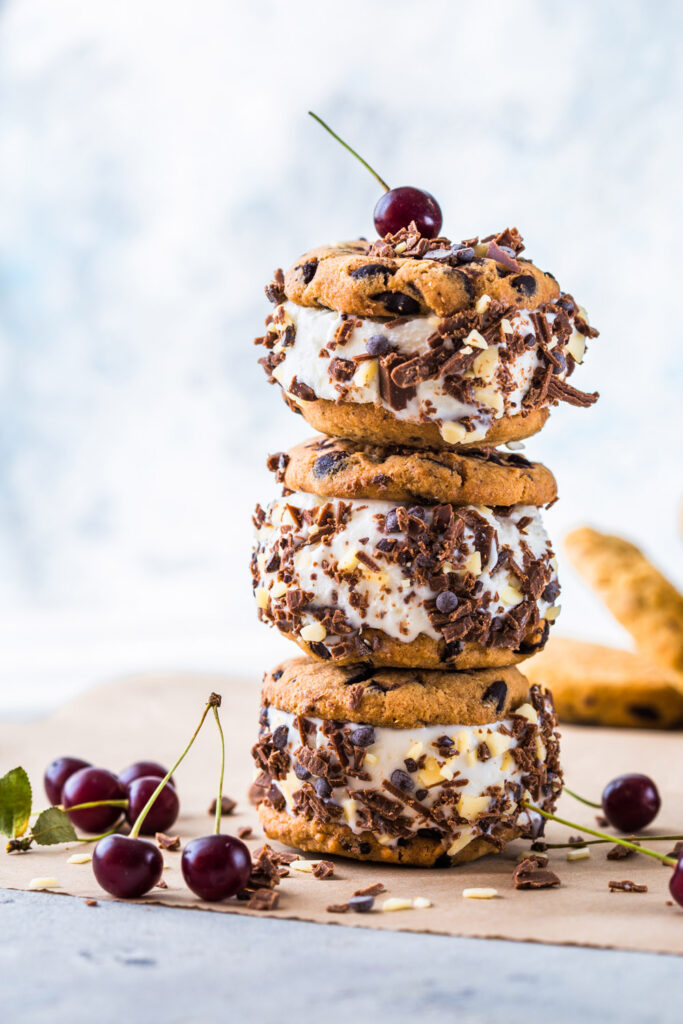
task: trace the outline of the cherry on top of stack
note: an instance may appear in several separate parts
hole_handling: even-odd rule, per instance
[[[318,247],[297,260],[285,274],[279,270],[265,292],[276,307],[266,321],[266,335],[255,340],[268,350],[261,362],[271,382],[278,382],[289,406],[322,433],[377,444],[393,443],[433,448],[490,446],[518,441],[541,430],[548,417],[550,407],[564,401],[577,406],[590,406],[599,396],[576,389],[568,380],[584,357],[587,340],[598,335],[571,294],[563,292],[552,274],[539,270],[525,255],[522,238],[514,227],[481,240],[473,238],[454,244],[445,237],[428,237],[413,223],[373,242],[359,240]]]

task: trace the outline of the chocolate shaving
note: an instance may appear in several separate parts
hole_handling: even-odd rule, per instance
[[[333,876],[335,867],[333,862],[324,860],[322,860],[317,864],[313,866],[312,873],[315,878],[322,880],[327,879]]]
[[[265,294],[269,301],[275,305],[277,305],[285,301],[286,297],[284,289],[285,280],[283,270],[279,268],[274,271],[273,281],[265,287]]]
[[[550,870],[544,867],[540,867],[536,858],[528,857],[519,863],[513,872],[513,880],[516,889],[544,889],[560,886],[561,882],[558,876]]]
[[[157,832],[155,836],[158,845],[160,849],[170,851],[176,851],[180,849],[180,835],[170,836],[162,832]]]
[[[624,846],[617,844],[609,850],[606,856],[608,860],[616,861],[626,859],[634,855],[637,852]],[[636,840],[632,838],[628,840],[638,846],[642,845]]]
[[[608,883],[609,890],[613,892],[618,891],[640,893],[648,893],[648,886],[638,884],[630,880],[621,880],[623,881],[610,880]]]
[[[250,896],[246,905],[248,909],[265,912],[272,911],[277,908],[279,901],[279,893],[272,890],[262,889],[257,889]]]
[[[225,795],[223,795],[221,799],[221,815],[228,815],[233,812],[237,805],[238,802]],[[217,805],[217,801],[214,797],[208,809],[208,814],[213,815],[216,813]]]

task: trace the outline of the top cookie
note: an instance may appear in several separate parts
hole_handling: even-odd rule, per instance
[[[337,438],[315,437],[295,447],[288,453],[277,453],[269,457],[268,464],[288,490],[309,492],[324,497],[365,498],[463,505],[510,506],[520,504],[541,506],[554,501],[557,496],[556,482],[551,472],[544,465],[529,462],[519,454],[505,454],[494,449],[471,450],[466,452],[418,450],[396,446],[371,446]]]
[[[325,719],[358,722],[379,727],[404,728],[440,724],[483,725],[502,720],[528,700],[529,682],[515,667],[458,672],[376,668],[366,663],[341,668],[306,658],[295,658],[284,662],[264,678],[262,693],[263,703],[293,714],[311,715]]]
[[[413,226],[373,243],[363,240],[343,242],[312,249],[294,263],[284,276],[284,295],[299,306],[330,308],[343,313],[379,317],[404,317],[430,313],[445,317],[474,307],[481,296],[486,295],[508,306],[532,310],[560,296],[559,286],[553,276],[540,270],[529,260],[519,257],[524,243],[515,228],[481,241],[474,239],[454,244],[445,238],[423,239]]]

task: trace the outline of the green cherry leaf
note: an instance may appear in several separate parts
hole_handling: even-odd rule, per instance
[[[58,807],[52,807],[41,812],[38,816],[31,830],[31,837],[36,844],[47,846],[77,840],[77,834],[66,813]]]
[[[23,768],[19,767],[11,770],[0,779],[0,833],[12,839],[18,837],[23,836],[27,829],[31,812],[32,796],[31,787],[28,776]]]

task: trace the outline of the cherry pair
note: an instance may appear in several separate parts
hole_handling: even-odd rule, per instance
[[[245,887],[251,872],[251,858],[247,847],[237,838],[220,833],[225,752],[223,734],[218,713],[221,699],[217,694],[211,694],[198,726],[186,748],[170,770],[163,775],[139,812],[129,836],[111,835],[99,840],[93,855],[93,870],[98,883],[109,893],[120,898],[137,898],[148,892],[160,881],[164,867],[162,853],[155,844],[139,837],[154,811],[156,802],[169,786],[169,780],[190,749],[204,722],[209,710],[213,711],[221,741],[221,759],[214,835],[194,839],[187,843],[182,853],[181,866],[186,883],[191,890],[202,899],[216,901],[230,897]]]

